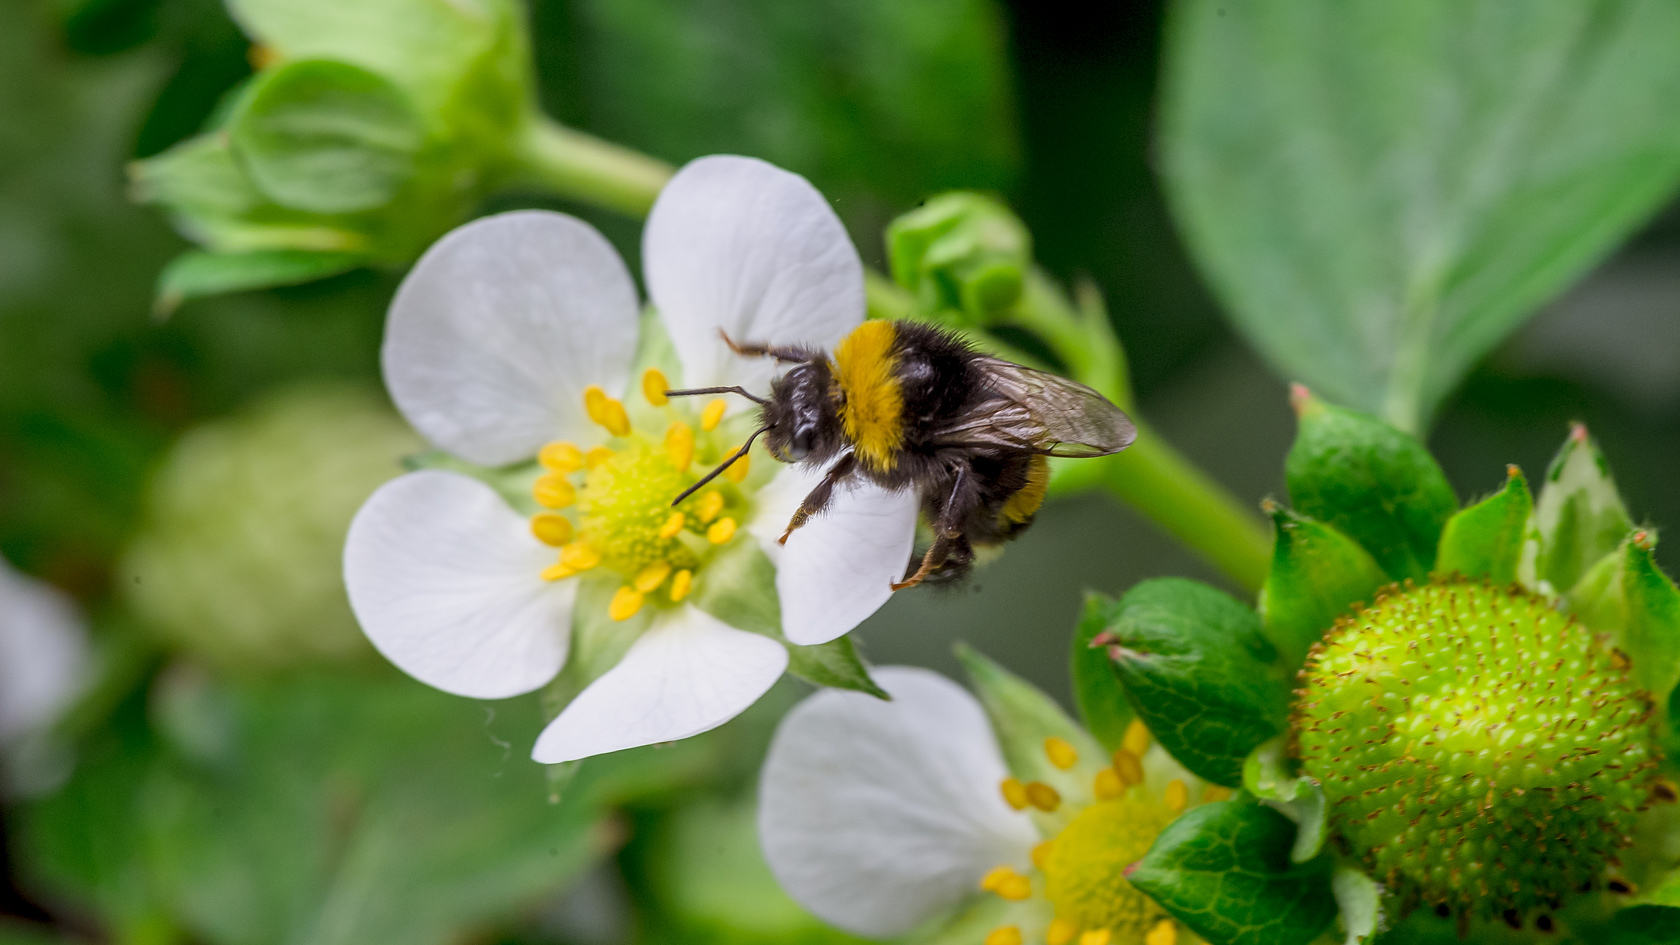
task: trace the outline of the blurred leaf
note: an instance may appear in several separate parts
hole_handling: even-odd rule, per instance
[[[1264,633],[1279,650],[1283,664],[1299,668],[1313,644],[1317,643],[1339,618],[1360,602],[1369,602],[1378,589],[1392,582],[1362,546],[1331,526],[1275,504],[1270,510],[1275,530],[1273,560],[1262,592]]]
[[[1663,905],[1642,905],[1621,910],[1603,932],[1602,945],[1668,945],[1680,939],[1680,908]]]
[[[1621,646],[1633,664],[1631,673],[1634,683],[1655,696],[1658,704],[1665,706],[1680,679],[1680,591],[1654,560],[1654,542],[1643,531],[1625,542],[1625,569],[1622,583],[1626,602],[1627,624],[1620,638]]]
[[[1071,643],[1071,673],[1076,704],[1085,728],[1107,749],[1112,751],[1120,746],[1134,714],[1126,698],[1125,689],[1106,648],[1091,645],[1093,638],[1108,628],[1108,612],[1113,602],[1103,595],[1088,591],[1083,612]]]
[[[1516,466],[1509,466],[1507,483],[1501,491],[1456,513],[1448,521],[1442,533],[1434,570],[1441,575],[1458,574],[1471,579],[1485,579],[1497,585],[1508,585],[1514,582],[1527,538],[1533,503],[1525,478]]]
[[[1212,945],[1306,945],[1328,927],[1338,911],[1330,883],[1331,860],[1327,856],[1299,866],[1288,858],[1295,836],[1295,826],[1279,812],[1245,799],[1197,806],[1165,829],[1144,859],[1127,871],[1127,878]]]
[[[1291,773],[1284,740],[1281,735],[1257,747],[1244,761],[1242,779],[1244,789],[1270,807],[1284,814],[1297,824],[1297,832],[1290,856],[1292,863],[1304,863],[1319,855],[1327,839],[1327,800],[1321,785],[1316,779],[1306,776],[1296,776]]]
[[[1539,540],[1535,560],[1524,564],[1533,571],[1531,585],[1546,580],[1555,591],[1564,592],[1580,581],[1595,564],[1619,547],[1633,526],[1612,476],[1608,462],[1584,425],[1576,424],[1550,464],[1534,511]]]
[[[1680,6],[1658,0],[1599,0],[1531,6],[1491,0],[1256,1],[1180,0],[1168,28],[1162,129],[1167,185],[1183,232],[1237,325],[1285,375],[1309,382],[1330,397],[1418,432],[1467,369],[1537,308],[1600,260],[1667,201],[1680,174],[1680,124],[1673,120],[1673,103],[1680,98],[1680,64],[1671,39],[1680,32]]]
[[[403,92],[380,76],[359,67],[328,60],[304,60],[265,70],[245,93],[227,128],[233,150],[254,184],[269,197],[285,207],[325,214],[348,213],[376,208],[390,200],[415,173],[415,161],[425,137],[420,118]]]
[[[299,284],[342,273],[366,264],[369,258],[357,253],[318,252],[282,249],[242,253],[214,254],[191,249],[174,258],[159,276],[155,305],[156,313],[168,315],[184,302],[196,298],[229,292]]]

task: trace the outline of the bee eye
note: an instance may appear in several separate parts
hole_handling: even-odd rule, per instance
[[[812,432],[806,428],[795,432],[791,438],[787,451],[789,462],[802,462],[810,453],[812,446]]]

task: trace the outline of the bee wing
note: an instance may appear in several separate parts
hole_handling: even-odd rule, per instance
[[[934,446],[983,445],[1061,457],[1096,457],[1118,452],[1133,443],[1137,430],[1125,413],[1091,388],[1059,376],[989,357],[975,359],[991,395],[933,437]]]

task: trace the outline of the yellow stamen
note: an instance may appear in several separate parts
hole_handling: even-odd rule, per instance
[[[1174,779],[1167,786],[1165,793],[1165,800],[1168,806],[1176,813],[1184,811],[1188,805],[1188,788],[1182,780]]]
[[[1024,901],[1032,896],[1031,880],[1027,877],[1019,874],[1013,874],[1001,882],[995,891],[997,895],[1005,899],[1015,901]]]
[[[1030,803],[1035,807],[1045,812],[1054,812],[1059,806],[1061,798],[1058,792],[1051,786],[1042,782],[1033,782],[1026,785],[1026,790]]]
[[[710,544],[719,545],[726,543],[734,536],[736,529],[736,521],[730,517],[723,517],[714,523],[707,529],[706,536]]]
[[[1034,846],[1031,852],[1031,860],[1036,868],[1043,869],[1053,849],[1054,840],[1046,840]]]
[[[1001,782],[1000,789],[1004,798],[1011,808],[1018,811],[1025,810],[1031,803],[1026,786],[1016,778],[1011,777]]]
[[[665,447],[671,463],[679,471],[687,469],[692,461],[695,447],[695,437],[693,429],[686,422],[678,421],[671,424],[665,436]]]
[[[622,403],[616,399],[608,396],[599,386],[592,385],[586,389],[584,396],[586,411],[591,420],[604,427],[615,436],[624,436],[629,433],[630,425],[627,413]]]
[[[665,375],[658,368],[648,368],[644,373],[642,379],[642,390],[646,399],[655,407],[663,407],[669,402],[665,392],[670,386]]]
[[[1016,873],[1009,865],[1000,865],[988,871],[982,878],[980,882],[980,888],[985,891],[994,891],[1001,886],[1004,881]]]
[[[1177,939],[1177,932],[1176,923],[1170,919],[1163,919],[1154,926],[1145,938],[1145,945],[1176,945]]]
[[[1064,770],[1070,769],[1078,760],[1077,750],[1067,741],[1059,737],[1052,736],[1045,739],[1044,744],[1044,750],[1048,758],[1055,767]]]
[[[1201,797],[1201,803],[1213,803],[1230,799],[1233,793],[1232,789],[1217,785],[1209,784],[1204,786]]]
[[[1115,750],[1112,760],[1114,769],[1126,786],[1141,784],[1144,780],[1144,774],[1140,759],[1137,755],[1122,747]]]
[[[544,446],[539,453],[539,462],[545,467],[558,473],[571,473],[583,467],[583,455],[577,446],[568,442],[557,441]]]
[[[574,573],[588,570],[598,565],[601,560],[600,552],[580,541],[574,541],[561,549],[559,560],[560,565],[570,568]]]
[[[732,482],[739,484],[744,481],[750,470],[750,454],[742,456],[725,469],[724,476]],[[739,446],[729,451],[732,456]]]
[[[720,514],[726,502],[720,492],[712,491],[702,495],[696,508],[697,519],[702,523],[710,523]]]
[[[551,509],[565,508],[573,504],[576,498],[575,489],[569,480],[560,474],[553,473],[540,476],[532,486],[533,497],[538,504]]]
[[[1140,759],[1147,752],[1150,742],[1150,735],[1148,729],[1141,720],[1134,719],[1130,724],[1123,738],[1122,747]]]
[[[555,547],[560,547],[570,542],[573,531],[572,523],[564,517],[553,513],[542,513],[532,517],[530,524],[533,535],[545,544]]]
[[[623,621],[635,615],[642,607],[644,600],[643,593],[630,586],[625,585],[617,589],[609,605],[608,615],[615,621]]]
[[[563,564],[558,563],[545,568],[541,573],[541,578],[545,581],[551,582],[563,579],[572,576],[577,572]]]
[[[693,571],[686,569],[677,572],[673,578],[670,590],[670,598],[673,603],[679,602],[687,596],[691,589],[693,577]]]
[[[662,561],[649,565],[638,574],[633,582],[636,590],[645,594],[657,589],[672,572],[672,564]]]
[[[1019,928],[1013,925],[996,927],[986,935],[983,941],[983,945],[1023,945],[1023,936]]]
[[[1079,945],[1110,945],[1113,934],[1109,928],[1087,930],[1079,936]]]
[[[673,512],[661,527],[658,534],[661,539],[671,539],[680,533],[686,521],[685,513]]]
[[[1121,797],[1127,787],[1113,768],[1105,768],[1097,773],[1094,780],[1094,793],[1098,800],[1106,801]]]
[[[727,409],[727,401],[722,398],[716,398],[706,404],[701,415],[701,426],[703,430],[709,432],[715,430],[721,421]]]
[[[593,469],[601,464],[610,460],[615,456],[614,451],[604,446],[592,447],[585,455],[584,462],[586,468]]]
[[[1079,930],[1075,923],[1067,919],[1057,918],[1051,922],[1046,932],[1046,939],[1047,945],[1066,945],[1074,939]]]

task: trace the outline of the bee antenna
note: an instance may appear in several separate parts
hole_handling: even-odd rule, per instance
[[[727,468],[747,454],[757,437],[766,432],[770,428],[767,424],[754,431],[737,451],[676,497],[671,504],[673,507],[679,504],[685,499],[724,472]]]
[[[769,400],[756,395],[739,386],[731,387],[711,387],[694,389],[668,390],[664,392],[667,397],[689,396],[709,394],[718,394],[731,393],[740,395],[760,405],[769,404]]]

